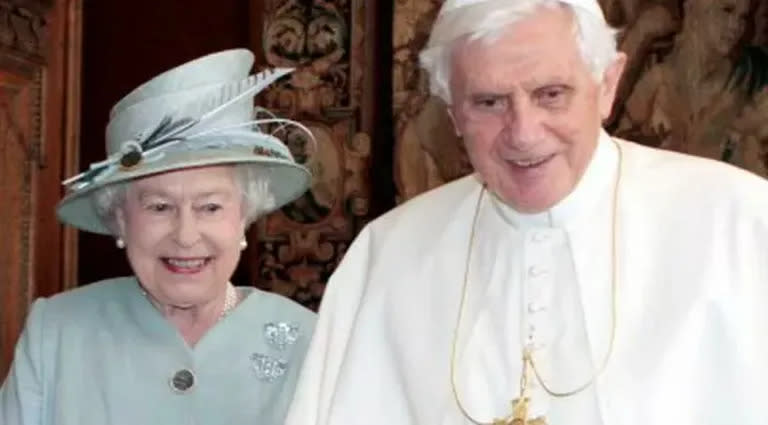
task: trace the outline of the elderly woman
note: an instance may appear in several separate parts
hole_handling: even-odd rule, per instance
[[[0,391],[0,425],[212,424],[281,424],[314,326],[314,314],[287,299],[251,288],[235,288],[229,281],[246,243],[245,230],[256,218],[298,197],[307,187],[310,173],[294,161],[289,151],[267,128],[307,130],[300,124],[271,116],[254,121],[253,96],[289,70],[275,70],[248,77],[254,56],[246,50],[233,50],[207,56],[166,72],[131,92],[114,107],[107,130],[107,159],[65,183],[70,190],[57,209],[61,220],[82,230],[114,235],[118,247],[124,248],[135,276],[110,279],[35,302],[16,350],[12,368]]]

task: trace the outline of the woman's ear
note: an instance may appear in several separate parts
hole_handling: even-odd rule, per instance
[[[114,231],[117,232],[114,236],[118,238],[124,238],[126,231],[126,223],[125,216],[124,207],[120,206],[115,209],[114,214]]]

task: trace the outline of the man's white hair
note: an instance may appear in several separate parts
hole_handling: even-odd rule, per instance
[[[601,80],[606,69],[617,57],[616,35],[617,31],[608,25],[602,15],[598,15],[595,11],[575,5],[573,1],[551,0],[508,0],[503,2],[497,1],[475,1],[466,6],[441,12],[436,21],[428,45],[420,54],[421,65],[429,73],[430,91],[450,105],[451,101],[450,84],[453,50],[457,41],[467,40],[472,41],[491,42],[499,37],[511,25],[533,14],[542,7],[564,7],[572,12],[574,19],[574,30],[582,57],[597,81]]]
[[[242,195],[242,209],[246,228],[264,214],[274,209],[276,204],[275,198],[269,186],[269,170],[262,166],[250,164],[239,164],[233,166],[233,174],[234,180]],[[116,213],[118,209],[124,207],[128,187],[131,181],[108,185],[99,189],[91,195],[91,200],[99,216],[104,224],[114,235],[118,234],[116,219]]]

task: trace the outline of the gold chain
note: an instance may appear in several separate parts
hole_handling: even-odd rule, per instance
[[[577,394],[591,386],[594,382],[605,370],[613,351],[616,332],[617,306],[617,282],[618,272],[617,259],[618,207],[619,189],[621,181],[623,164],[623,153],[621,147],[617,141],[612,139],[617,149],[618,155],[618,169],[613,194],[612,241],[612,258],[611,267],[612,281],[611,285],[612,297],[612,304],[611,308],[612,322],[610,333],[609,346],[600,368],[590,378],[587,382],[570,391],[555,391],[546,384],[538,370],[532,354],[528,348],[523,349],[519,403],[512,400],[513,413],[506,418],[496,419],[491,422],[482,422],[476,419],[470,414],[462,403],[456,383],[456,364],[457,348],[461,323],[463,318],[467,296],[468,280],[475,235],[480,208],[486,187],[483,185],[476,204],[470,234],[464,273],[461,299],[452,343],[450,373],[453,396],[464,417],[471,422],[478,425],[490,425],[511,423],[510,418],[517,417],[517,411],[521,404],[527,409],[528,371],[528,364],[533,371],[535,377],[545,391],[552,397],[561,398],[569,397]]]

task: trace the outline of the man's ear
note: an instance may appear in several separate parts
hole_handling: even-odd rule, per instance
[[[446,110],[449,117],[454,128],[455,133],[457,137],[461,138],[462,136],[461,130],[459,128],[457,124],[457,121],[453,112],[452,107],[451,105],[447,105]]]
[[[613,62],[605,69],[601,83],[599,105],[601,117],[604,120],[610,116],[613,106],[620,81],[623,74],[627,59],[626,54],[622,52],[618,52],[617,56]]]

